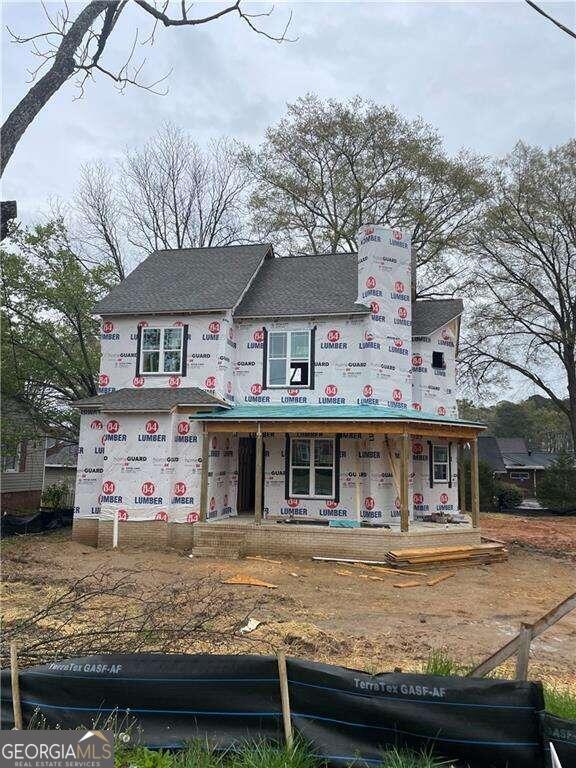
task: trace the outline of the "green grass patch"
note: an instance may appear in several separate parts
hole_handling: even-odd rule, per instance
[[[545,708],[547,712],[560,718],[576,721],[576,689],[558,685],[554,686],[544,685]]]
[[[426,661],[423,665],[422,672],[425,674],[443,676],[462,676],[466,674],[468,668],[458,663],[453,659],[443,650],[441,649],[431,651]]]

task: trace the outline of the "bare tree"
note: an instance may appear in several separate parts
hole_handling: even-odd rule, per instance
[[[525,0],[526,3],[545,18],[552,22],[556,26],[570,36],[576,39],[576,33],[572,30],[563,24],[547,13],[535,3],[530,0]]]
[[[483,159],[463,153],[452,159],[445,154],[438,134],[421,120],[409,121],[390,108],[357,97],[346,104],[309,95],[288,106],[288,116],[268,130],[265,142],[257,152],[246,148],[244,159],[257,183],[251,202],[254,228],[262,239],[270,239],[280,250],[290,254],[305,252],[313,254],[357,250],[356,233],[363,223],[379,223],[411,229],[413,245],[419,264],[419,295],[435,296],[451,293],[463,274],[453,257],[468,241],[481,207],[489,191],[489,180]]]
[[[123,274],[127,248],[135,249],[139,257],[157,249],[220,246],[246,241],[246,197],[250,180],[233,143],[225,139],[211,142],[205,151],[201,150],[182,129],[167,124],[141,148],[126,152],[119,164],[111,169],[98,162],[84,168],[78,194],[78,205],[82,220],[85,240],[118,266],[118,275]]]
[[[462,353],[468,374],[477,387],[489,386],[502,381],[511,372],[531,383],[551,400],[569,420],[573,442],[576,447],[576,141],[571,141],[548,152],[519,144],[502,165],[494,198],[482,221],[472,254],[478,267],[475,288],[476,305]]]
[[[76,76],[81,96],[87,81],[99,73],[113,80],[118,88],[123,89],[129,84],[155,92],[166,79],[167,75],[148,81],[143,78],[144,61],[134,61],[139,40],[138,30],[129,46],[123,65],[113,70],[103,63],[103,57],[110,38],[127,6],[127,0],[90,0],[74,18],[70,18],[70,9],[67,3],[55,16],[51,16],[45,8],[49,29],[40,33],[26,36],[11,33],[14,42],[31,44],[35,55],[40,59],[40,64],[32,73],[35,83],[7,117],[1,131],[0,176],[2,174],[18,142],[30,124],[57,91],[71,78]],[[170,15],[168,0],[155,1],[135,0],[135,5],[153,24],[152,33],[143,40],[141,44],[153,44],[157,27],[193,27],[210,23],[229,15],[237,15],[253,31],[277,42],[285,41],[290,17],[281,35],[271,35],[259,27],[259,19],[270,15],[272,11],[255,14],[246,13],[241,6],[241,0],[225,5],[214,13],[203,16],[190,16],[191,6],[184,1],[177,4],[179,15]]]

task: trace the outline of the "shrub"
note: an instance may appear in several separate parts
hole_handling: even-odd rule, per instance
[[[508,509],[517,507],[523,502],[523,495],[520,489],[515,486],[515,485],[502,482],[496,482],[494,488],[495,495],[498,505],[498,509]]]
[[[69,493],[70,489],[66,483],[62,482],[63,483],[55,483],[48,486],[44,489],[42,496],[42,505],[46,507],[54,508],[54,509],[62,507]]]
[[[479,492],[480,508],[483,510],[489,510],[494,508],[494,479],[493,472],[489,465],[481,459],[478,463],[479,477]],[[466,509],[471,510],[471,495],[470,472],[470,460],[467,456],[463,463],[466,481]]]
[[[545,470],[536,490],[537,497],[542,505],[563,512],[576,508],[576,469],[573,458],[568,454],[564,452]]]

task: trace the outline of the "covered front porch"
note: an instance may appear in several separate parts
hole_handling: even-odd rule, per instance
[[[222,554],[227,548],[231,554],[272,554],[315,555],[377,559],[390,548],[476,544],[480,542],[477,441],[481,425],[414,411],[398,411],[381,407],[263,406],[239,406],[223,413],[203,414],[203,447],[199,522],[195,525],[194,548],[197,554]],[[238,516],[210,520],[214,501],[211,444],[227,435],[252,444],[251,451],[239,450],[237,504]],[[444,480],[436,476],[441,467],[433,463],[442,447],[445,458]],[[466,478],[463,459],[464,447],[470,447],[470,473]],[[246,503],[245,482],[250,475],[253,501]],[[303,460],[293,454],[305,454],[311,466],[302,468]],[[471,491],[470,510],[466,509],[466,485]],[[302,476],[311,478],[302,495]],[[314,487],[314,475],[321,490]],[[330,477],[334,479],[334,488],[330,488]]]

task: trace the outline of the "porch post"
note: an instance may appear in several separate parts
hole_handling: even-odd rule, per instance
[[[255,491],[254,495],[255,503],[255,523],[259,525],[262,521],[263,505],[263,446],[261,426],[258,422],[256,435],[255,476]]]
[[[209,443],[210,437],[208,432],[206,423],[204,423],[203,428],[202,456],[201,477],[200,502],[200,522],[206,522],[207,518],[208,502],[208,487],[209,465]]]
[[[405,431],[402,436],[401,449],[400,496],[401,532],[408,532],[409,528],[409,484],[410,464],[411,442],[410,435]]]
[[[466,510],[466,477],[464,459],[465,454],[464,449],[464,442],[460,440],[458,447],[458,473],[459,501],[460,511],[463,515]]]
[[[480,518],[479,497],[479,481],[478,458],[478,448],[477,437],[473,437],[470,441],[471,475],[471,508],[472,526],[475,528],[479,527]]]

